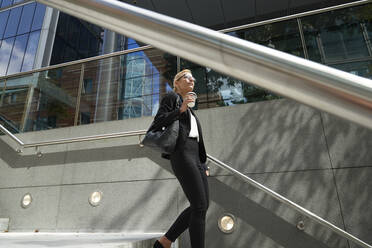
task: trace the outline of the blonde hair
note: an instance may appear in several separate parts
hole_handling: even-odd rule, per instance
[[[173,81],[173,89],[176,93],[178,89],[177,88],[176,81],[177,81],[183,77],[186,73],[190,73],[191,75],[191,70],[187,69],[185,69],[181,71],[176,74]]]

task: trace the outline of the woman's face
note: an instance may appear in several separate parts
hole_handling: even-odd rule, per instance
[[[185,93],[193,91],[195,82],[195,78],[193,77],[191,73],[185,73],[177,82],[178,89],[181,93]]]

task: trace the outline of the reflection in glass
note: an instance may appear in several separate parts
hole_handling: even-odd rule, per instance
[[[20,72],[25,52],[27,40],[29,35],[27,34],[23,34],[25,35],[17,36],[16,38],[12,52],[11,58],[9,64],[9,70],[8,68],[7,74],[11,74],[13,73]]]
[[[306,17],[301,18],[307,49],[309,53],[309,59],[319,62],[326,63],[347,59],[361,58],[369,55],[365,40],[364,39],[363,32],[358,12],[363,6],[358,7],[343,9]]]
[[[10,10],[10,13],[6,28],[5,30],[4,37],[5,38],[11,37],[16,35],[22,9],[22,7],[18,7]]]
[[[0,76],[4,76],[6,73],[8,66],[8,64],[12,49],[13,48],[14,38],[8,38],[10,39],[3,40],[0,50]]]
[[[3,33],[4,34],[7,23],[8,18],[9,16],[9,12],[10,12],[9,10],[7,11],[0,12],[0,39],[4,38],[3,37]]]
[[[31,24],[32,24],[32,20],[34,13],[36,5],[36,3],[32,3],[32,4],[25,5],[23,8],[22,14],[19,26],[17,33],[19,36],[19,34],[23,34],[29,32],[30,32]]]
[[[11,79],[7,81],[6,87],[4,93],[0,83],[0,92],[1,96],[0,101],[0,123],[4,125],[9,130],[13,133],[21,132],[21,128],[24,116],[24,111],[25,105],[29,90],[29,86],[28,83],[13,83],[20,79]]]
[[[254,86],[237,79],[217,72],[209,68],[206,68],[188,61],[181,59],[181,68],[187,68],[191,70],[197,82],[195,85],[194,91],[198,94],[197,105],[193,108],[197,109],[210,108],[222,106],[232,106],[237,104],[241,104],[249,102],[253,102],[276,99],[279,97],[266,90]]]
[[[169,65],[165,58],[169,55],[155,49],[149,49],[144,51],[132,53],[115,57],[87,63],[85,65],[83,87],[81,95],[80,112],[79,124],[85,124],[113,120],[132,118],[153,115],[157,112],[160,96],[165,93],[167,88],[170,89],[170,81],[168,77]]]
[[[36,31],[31,33],[30,33],[25,54],[21,71],[28,71],[33,69],[33,67],[35,56],[37,49],[40,35],[40,31]]]
[[[47,129],[72,126],[74,125],[74,119],[76,107],[77,94],[79,82],[81,65],[75,65],[66,67],[50,70],[34,74],[34,79],[32,83],[33,87],[33,93],[31,97],[31,102],[28,108],[25,131],[43,130]]]
[[[1,4],[1,8],[3,8],[8,7],[12,5],[12,1],[14,0],[3,0]]]
[[[368,60],[370,61],[363,61],[359,62],[347,63],[333,65],[331,66],[341,70],[360,76],[372,79],[372,60]]]
[[[20,3],[26,1],[24,0],[14,0],[13,4],[15,4]]]
[[[251,28],[244,30],[236,31],[233,35],[239,38],[243,39],[275,49],[297,56],[304,57],[302,45],[299,31],[297,22],[296,18],[292,20],[284,21],[265,25]]]
[[[103,42],[101,36],[102,28],[83,21],[63,13],[60,13],[55,37],[51,58],[50,64],[53,65],[71,61],[99,55],[100,49]]]
[[[42,27],[43,22],[44,18],[45,10],[46,6],[41,4],[37,3],[35,12],[33,20],[32,25],[31,31],[33,31],[41,29]]]

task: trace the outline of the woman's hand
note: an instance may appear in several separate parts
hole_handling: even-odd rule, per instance
[[[209,176],[210,174],[209,169],[208,169],[204,172],[206,172],[206,176]]]
[[[188,108],[188,103],[194,102],[194,100],[192,96],[187,94],[187,95],[183,97],[183,102],[180,108],[180,112],[182,113],[186,111]]]

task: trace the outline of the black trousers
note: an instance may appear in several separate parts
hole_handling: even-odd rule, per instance
[[[169,240],[173,242],[188,228],[189,228],[190,239],[192,248],[205,248],[205,224],[206,214],[209,204],[209,194],[207,178],[205,171],[201,164],[199,157],[199,147],[196,139],[192,138],[188,138],[183,149],[176,150],[171,156],[171,165],[176,177],[180,183],[183,190],[190,204],[191,205],[181,213],[165,235]]]

